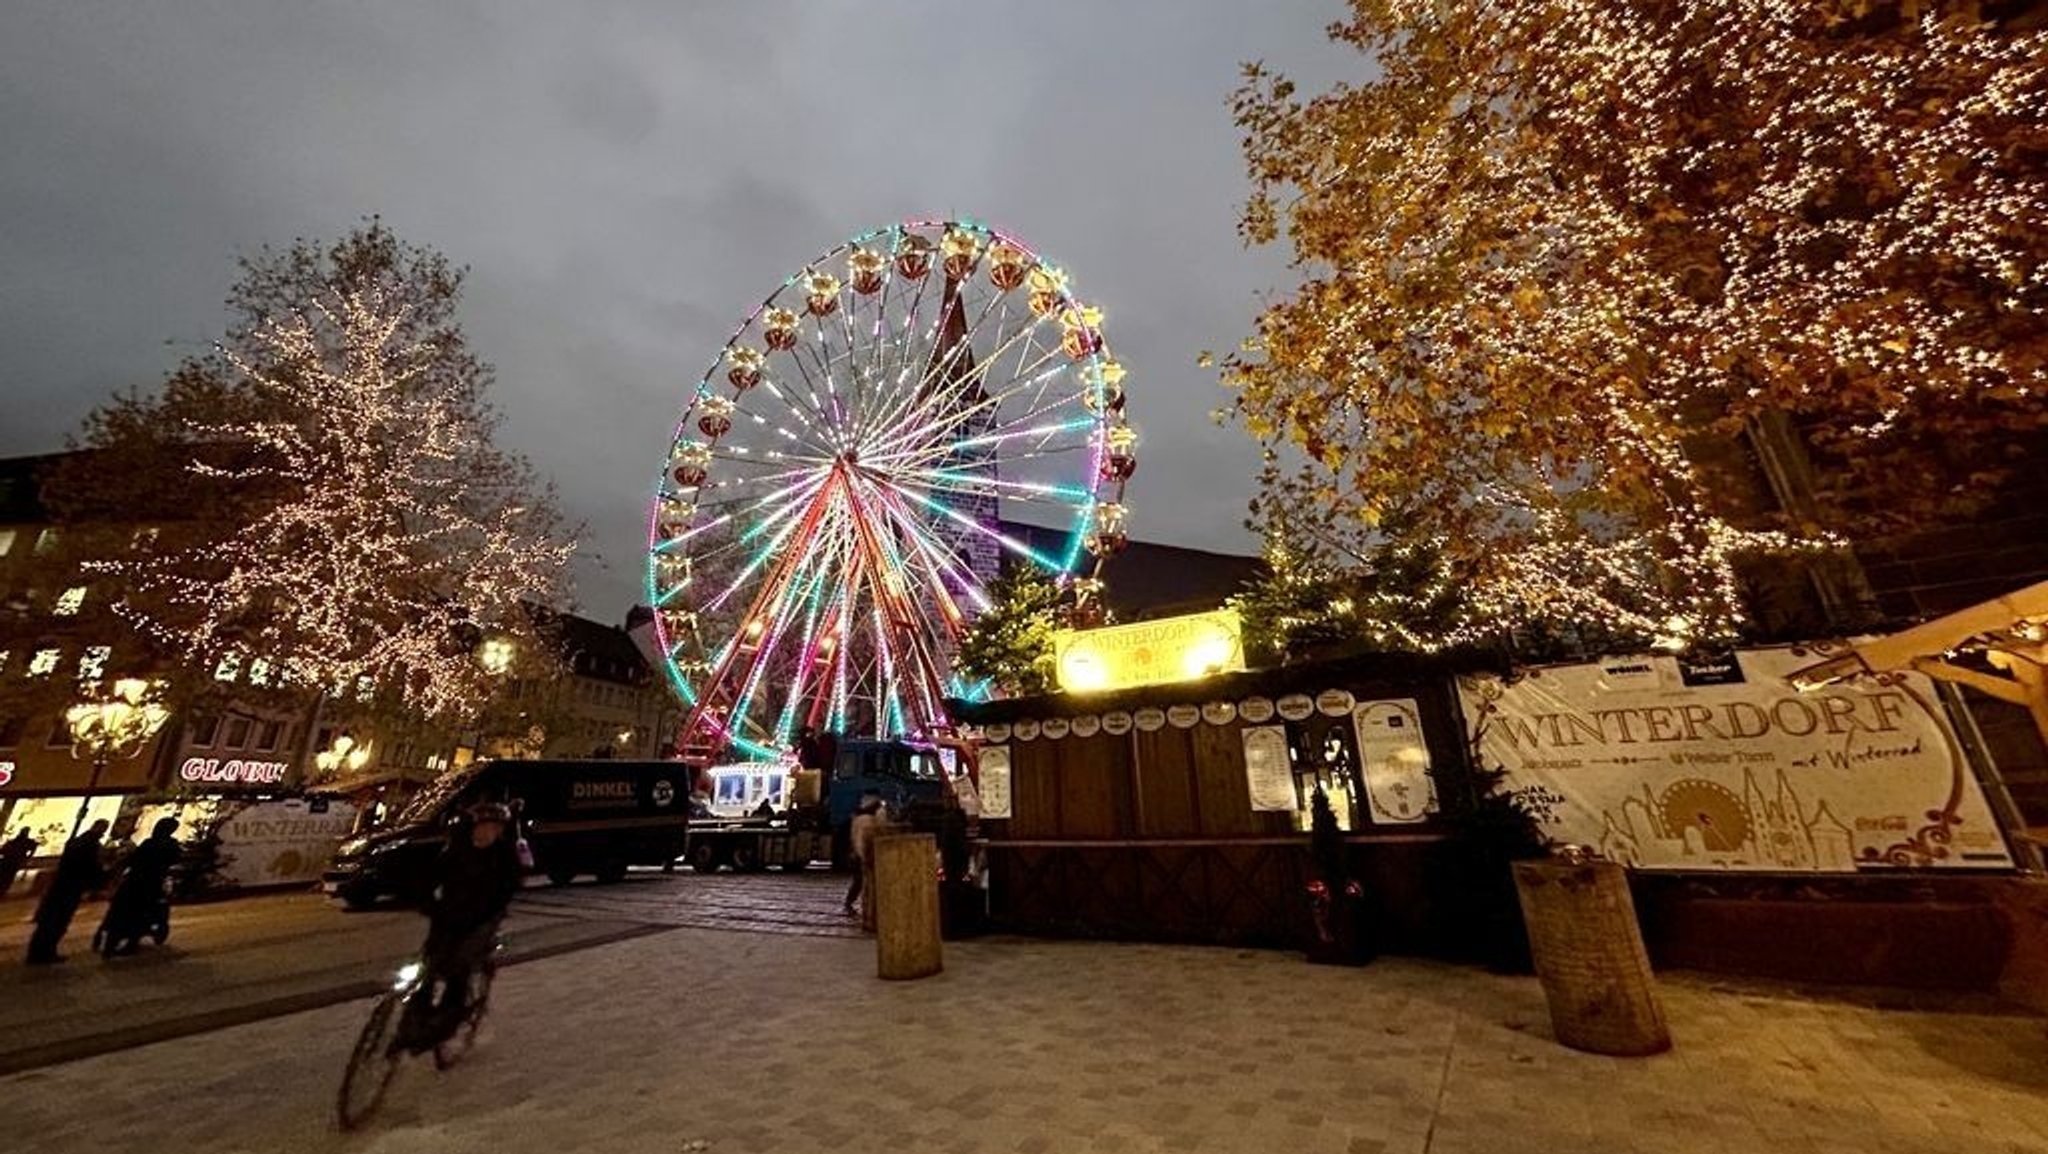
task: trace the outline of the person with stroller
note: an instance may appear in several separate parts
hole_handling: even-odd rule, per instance
[[[169,934],[169,904],[167,890],[170,874],[182,854],[182,846],[174,836],[180,824],[176,818],[165,817],[156,822],[149,837],[126,856],[122,876],[111,898],[97,941],[102,957],[110,958],[136,953],[145,934],[161,944]]]

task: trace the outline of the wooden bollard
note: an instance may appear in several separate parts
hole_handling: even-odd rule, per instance
[[[1621,1056],[1643,1056],[1667,1050],[1672,1044],[1622,866],[1611,862],[1572,862],[1556,859],[1514,863],[1513,869],[1536,969],[1548,1003],[1555,1035],[1565,1046],[1596,1053]]]
[[[941,930],[937,877],[935,836],[928,834],[890,834],[874,839],[874,887],[878,976],[887,980],[906,980],[930,976],[942,970]]]

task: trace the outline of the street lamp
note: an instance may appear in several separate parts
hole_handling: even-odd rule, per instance
[[[486,640],[479,649],[477,657],[480,665],[485,671],[494,675],[502,675],[511,668],[515,655],[515,646],[511,640],[501,637]]]
[[[93,761],[86,799],[75,817],[72,836],[77,836],[93,795],[108,763],[113,759],[133,757],[157,733],[171,712],[155,699],[156,685],[138,677],[115,680],[112,695],[95,702],[82,702],[67,709],[64,719],[72,739],[71,756]]]
[[[361,769],[371,757],[372,743],[368,742],[358,745],[350,734],[345,730],[337,735],[329,749],[316,753],[314,759],[317,767],[323,775],[331,775],[344,767],[353,772]]]

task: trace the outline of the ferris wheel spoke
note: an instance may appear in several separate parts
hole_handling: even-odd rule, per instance
[[[951,453],[968,449],[999,446],[1027,438],[1041,438],[1093,428],[1097,422],[1093,415],[1054,420],[1002,430],[964,439],[943,448],[925,448],[877,457],[877,464],[892,468],[922,464],[941,459]]]
[[[944,580],[948,578],[961,587],[978,610],[989,609],[989,601],[978,577],[950,544],[932,534],[924,521],[905,509],[901,501],[892,499],[889,503],[893,518],[925,562],[925,570],[937,578],[930,586],[934,600],[941,603],[951,626],[961,624],[961,613]]]
[[[1051,572],[1063,572],[1066,567],[1022,541],[960,512],[944,502],[909,488],[899,486],[885,479],[881,482],[932,512],[982,535],[1018,556],[1025,558]]]
[[[828,429],[836,431],[840,426],[828,412],[825,400],[819,396],[817,384],[805,362],[804,353],[810,352],[815,359],[816,353],[800,342],[789,350],[789,362],[796,367],[813,410]]]
[[[829,456],[831,452],[829,433],[822,427],[828,418],[812,397],[799,396],[796,387],[779,380],[770,366],[764,364],[757,386],[743,394],[738,403],[739,410],[759,419],[773,420],[774,412],[759,412],[749,406],[760,394],[772,397],[804,430],[802,434],[793,433],[784,425],[776,424],[778,435],[810,447],[816,452]]]
[[[1000,445],[1023,435],[1037,435],[1045,430],[1078,430],[1099,424],[1093,413],[1053,422],[1042,428],[1025,424],[1063,408],[1059,402],[1024,412],[1013,412],[999,426],[960,441],[951,441],[934,435],[934,429],[942,435],[966,423],[973,413],[934,420],[930,430],[915,430],[901,439],[900,447],[874,455],[874,459],[902,465],[906,463],[929,463],[961,451],[985,445]],[[1084,398],[1084,390],[1066,400]],[[1026,426],[1029,432],[1014,432],[1018,426]],[[986,407],[993,412],[993,403]]]
[[[992,474],[988,465],[977,464],[936,469],[902,467],[890,471],[901,484],[918,486],[932,493],[957,493],[965,495],[991,495],[1013,500],[1069,504],[1093,500],[1093,492],[1084,486],[1006,478]]]
[[[896,394],[858,429],[863,442],[892,425],[911,409],[926,402],[925,383],[931,373],[931,360],[938,346],[938,336],[947,314],[942,302],[926,326],[920,330],[915,307],[923,304],[924,284],[938,278],[928,273],[922,280],[913,310],[903,318],[903,337],[898,343],[901,354],[896,369]]]
[[[1057,364],[1042,370],[1034,377],[1014,380],[999,391],[987,392],[982,400],[973,405],[950,411],[943,411],[926,423],[903,431],[885,440],[883,456],[888,456],[889,451],[908,445],[923,445],[927,447],[939,444],[950,431],[970,422],[979,415],[997,412],[1002,404],[1028,390],[1037,388],[1042,398],[1045,385],[1067,369],[1066,364]],[[1072,397],[1077,400],[1086,396],[1086,388]]]
[[[813,457],[783,450],[785,455],[798,459],[828,461],[832,452],[828,438],[813,415],[823,419],[823,414],[805,410],[801,399],[784,390],[765,367],[756,385],[740,394],[735,403],[734,417],[743,417],[797,447],[809,450]],[[779,410],[770,409],[764,398],[770,398],[781,406]]]

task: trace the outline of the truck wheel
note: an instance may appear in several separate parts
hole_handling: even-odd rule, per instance
[[[376,894],[367,888],[351,886],[345,887],[337,893],[347,911],[359,911],[369,909],[376,904]]]
[[[742,844],[734,847],[731,858],[731,865],[736,872],[756,872],[762,868],[758,846],[748,844]]]
[[[546,871],[546,875],[551,884],[558,886],[565,886],[571,883],[576,875],[574,870],[565,866],[551,866]]]
[[[706,874],[715,872],[719,863],[719,856],[716,846],[707,840],[690,845],[687,856],[688,863],[694,872]]]

